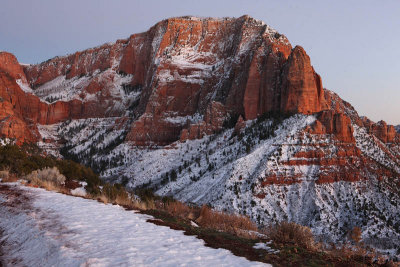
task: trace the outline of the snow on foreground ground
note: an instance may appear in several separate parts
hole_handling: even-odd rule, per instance
[[[122,207],[114,205],[105,205],[96,201],[70,196],[35,188],[29,188],[14,184],[0,184],[0,256],[5,264],[15,266],[266,266],[261,263],[248,261],[244,258],[235,256],[229,251],[222,249],[216,249],[205,247],[203,241],[193,236],[185,236],[183,232],[145,222],[152,217],[131,211],[126,211]]]

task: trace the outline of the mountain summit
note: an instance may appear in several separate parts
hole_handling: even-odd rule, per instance
[[[328,108],[324,95],[321,80],[312,67],[309,58],[301,47],[292,48],[287,38],[263,23],[247,16],[236,19],[218,19],[186,17],[168,19],[158,23],[147,32],[133,35],[127,39],[80,52],[64,57],[57,57],[40,64],[24,67],[24,73],[13,56],[4,53],[1,69],[16,77],[20,77],[19,82],[34,90],[24,90],[30,92],[41,100],[31,104],[28,114],[21,116],[41,124],[50,124],[71,119],[95,117],[124,116],[127,109],[131,110],[137,118],[132,124],[127,139],[138,145],[154,143],[165,145],[186,137],[196,138],[220,130],[221,123],[228,114],[239,114],[246,120],[251,120],[266,112],[273,111],[311,114]],[[174,122],[178,118],[186,118],[190,121],[185,125]],[[119,91],[112,88],[117,83],[124,89]],[[207,112],[217,118],[212,119],[205,116]],[[194,117],[202,119],[193,121]]]

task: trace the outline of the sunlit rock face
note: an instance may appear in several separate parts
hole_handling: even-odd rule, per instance
[[[301,47],[292,48],[287,38],[263,23],[247,16],[236,18],[227,18],[221,19],[186,17],[168,19],[158,23],[146,32],[133,35],[127,39],[83,51],[67,56],[54,58],[40,64],[25,67],[26,80],[40,98],[68,102],[75,100],[73,105],[61,105],[48,112],[46,123],[52,123],[70,118],[104,116],[122,116],[124,109],[133,108],[137,118],[132,124],[127,139],[139,145],[154,143],[165,145],[179,139],[182,133],[191,132],[190,136],[200,136],[220,130],[222,123],[218,126],[204,120],[199,121],[198,117],[204,117],[208,110],[214,110],[216,101],[225,115],[234,113],[239,114],[246,120],[253,119],[267,111],[276,111],[311,114],[327,108],[320,77],[314,72],[309,58]],[[125,76],[124,87],[138,92],[137,99],[118,109],[114,102],[126,96],[112,94],[107,82],[116,80],[115,76]],[[75,88],[75,95],[67,97],[54,94],[55,89],[64,87]],[[175,117],[188,117],[187,121],[180,123]],[[198,133],[193,134],[195,128]]]

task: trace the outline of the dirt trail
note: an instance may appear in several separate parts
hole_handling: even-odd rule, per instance
[[[22,190],[16,186],[4,184],[0,184],[0,204],[8,209],[11,213],[18,214],[22,212],[27,214],[32,208],[32,204],[31,206],[33,196],[27,192]],[[17,258],[9,259],[5,262],[4,256],[7,252],[7,247],[11,244],[8,244],[6,239],[4,239],[4,231],[0,226],[0,267],[7,266],[7,263],[13,265],[17,264],[21,261]]]

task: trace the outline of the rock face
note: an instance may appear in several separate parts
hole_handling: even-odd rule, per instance
[[[324,93],[320,76],[316,73],[312,67],[308,56],[302,47],[297,46],[293,50],[284,68],[282,76],[283,80],[281,98],[281,111],[288,112],[310,114],[315,113],[328,108],[324,97]]]
[[[0,52],[0,69],[9,75],[15,80],[20,80],[26,83],[26,79],[22,66],[18,63],[17,58],[13,55],[9,53],[5,52]]]
[[[205,116],[206,111],[212,109],[212,103],[219,102],[228,113],[240,114],[246,119],[253,119],[266,112],[271,111],[302,113],[314,113],[326,108],[321,81],[311,66],[309,58],[300,46],[292,50],[286,38],[264,24],[246,16],[236,19],[215,20],[186,18],[171,19],[155,25],[159,35],[157,40],[161,40],[159,45],[153,53],[154,66],[151,84],[145,84],[140,106],[145,106],[144,114],[132,126],[128,140],[143,144],[143,130],[147,133],[152,141],[160,140],[162,143],[175,141],[179,136],[199,136],[220,130],[216,125],[209,127],[206,121],[185,126],[169,124],[163,131],[169,131],[168,135],[159,136],[163,119],[173,116],[193,116],[197,114]],[[133,46],[131,54],[140,55]],[[124,70],[132,71],[134,67]]]
[[[328,111],[323,111],[318,114],[317,120],[313,126],[313,130],[312,133],[321,134],[334,134],[338,140],[345,142],[350,143],[354,142],[353,129],[351,121],[349,117],[342,113],[336,113],[332,110],[326,110]]]
[[[7,73],[0,69],[0,133],[1,137],[6,137],[12,139],[16,139],[18,144],[22,144],[24,142],[33,142],[37,141],[38,135],[36,127],[33,121],[29,121],[24,117],[21,108],[17,108],[17,101],[19,101],[19,97],[23,97],[25,96],[22,91],[16,83],[13,77],[12,77]]]
[[[340,141],[349,143],[354,142],[352,120],[358,125],[364,125],[384,143],[393,142],[396,138],[395,128],[382,122],[375,124],[345,112],[353,109],[337,96],[324,90],[320,76],[313,69],[310,59],[302,47],[292,48],[287,38],[260,21],[244,16],[236,19],[232,18],[217,19],[188,17],[172,18],[159,22],[146,32],[132,35],[127,39],[61,57],[57,57],[37,65],[20,66],[14,56],[5,52],[0,52],[0,68],[7,77],[15,81],[17,85],[1,87],[4,101],[11,103],[19,117],[18,125],[26,124],[27,129],[35,129],[34,124],[52,124],[72,119],[114,117],[133,117],[126,139],[136,145],[166,145],[178,140],[194,139],[220,131],[228,117],[239,116],[244,120],[252,120],[267,112],[317,114],[317,120],[310,131],[320,134],[333,134]],[[34,130],[26,135],[30,141],[36,134]]]
[[[390,143],[394,142],[397,134],[395,127],[391,125],[387,125],[385,121],[379,121],[378,123],[374,123],[368,119],[367,118],[363,118],[363,124],[368,130],[368,132],[374,135],[382,141],[382,142],[386,143]]]
[[[229,18],[219,19],[201,19],[190,17],[173,18],[159,22],[147,32],[136,34],[125,40],[76,53],[65,57],[58,57],[38,65],[30,66],[24,69],[28,82],[37,94],[44,96],[42,87],[59,77],[64,76],[66,80],[85,76],[96,77],[96,71],[113,70],[113,74],[131,75],[132,79],[125,85],[130,89],[140,91],[140,97],[135,101],[134,113],[139,118],[132,124],[127,140],[139,145],[144,145],[152,143],[162,145],[174,142],[190,131],[192,137],[210,133],[220,130],[221,123],[217,126],[206,122],[204,116],[218,102],[227,114],[240,114],[245,120],[252,119],[266,112],[273,111],[311,114],[328,108],[325,101],[320,77],[314,72],[309,58],[301,47],[292,48],[286,37],[280,34],[263,23],[247,16],[236,19]],[[90,109],[90,104],[85,101],[85,95],[94,92],[107,92],[103,85],[96,83],[92,77],[92,84],[81,89],[80,98],[73,99],[81,101],[81,117],[100,116],[110,116],[95,108],[100,99]],[[188,117],[188,123],[174,123],[176,117]],[[189,120],[191,117],[203,117],[202,122]],[[79,109],[77,101],[71,109]],[[121,117],[123,111],[112,114]],[[103,101],[101,106],[112,107]],[[105,93],[106,97],[111,98],[110,94]]]
[[[0,110],[0,117],[2,120],[1,130],[3,137],[16,138],[18,143],[22,143],[26,141],[31,142],[37,141],[40,136],[37,133],[37,129],[36,124],[51,124],[73,118],[78,118],[81,116],[80,107],[81,103],[76,101],[64,102],[57,102],[53,104],[48,104],[42,101],[36,96],[30,93],[24,92],[10,74],[0,71],[0,104],[2,107]],[[13,122],[9,122],[11,119]]]
[[[310,59],[302,47],[292,48],[286,37],[263,23],[247,16],[238,18],[202,19],[191,17],[172,18],[159,22],[146,32],[132,35],[127,39],[79,52],[63,57],[57,57],[37,65],[20,66],[14,56],[5,52],[0,53],[0,69],[16,81],[22,90],[13,89],[15,108],[20,116],[19,124],[51,124],[73,119],[129,116],[134,118],[125,139],[143,147],[150,144],[166,145],[177,140],[194,139],[220,131],[225,120],[234,115],[246,120],[252,120],[267,112],[317,114],[318,119],[312,130],[320,134],[332,134],[344,142],[354,142],[351,120],[358,120],[358,124],[368,124],[369,130],[385,143],[394,141],[396,134],[394,128],[383,123],[362,122],[357,116],[344,113],[347,103],[323,89],[321,78],[313,69]],[[26,136],[36,136],[33,131]]]

